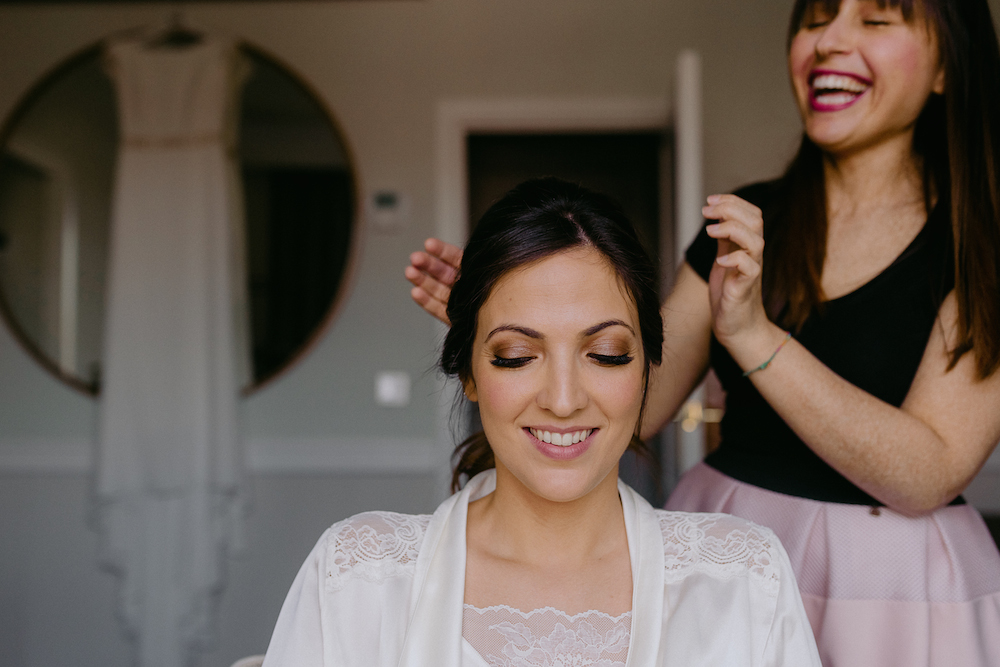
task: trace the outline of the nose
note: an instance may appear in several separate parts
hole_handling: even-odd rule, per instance
[[[553,359],[546,370],[545,381],[536,398],[538,405],[558,417],[565,418],[586,407],[589,399],[586,389],[583,385],[580,370],[572,357],[563,359]]]
[[[832,55],[848,53],[853,50],[856,33],[846,12],[841,10],[827,25],[822,28],[821,33],[815,44],[815,52],[818,59],[826,58]]]

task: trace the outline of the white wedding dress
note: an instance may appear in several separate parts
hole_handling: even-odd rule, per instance
[[[370,511],[337,523],[325,532],[299,572],[281,610],[263,667],[659,667],[820,667],[819,658],[787,556],[770,530],[725,514],[697,514],[656,510],[630,488],[619,483],[632,569],[632,610],[616,618],[597,610],[571,616],[553,608],[523,611],[500,605],[481,610],[464,603],[465,533],[468,503],[495,490],[495,472],[489,471],[475,477],[431,516]]]

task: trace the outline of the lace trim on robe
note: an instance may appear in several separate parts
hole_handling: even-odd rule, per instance
[[[490,667],[625,667],[630,638],[632,611],[616,617],[594,610],[573,615],[548,607],[526,613],[502,604],[481,609],[465,603],[463,619],[463,636]]]
[[[780,583],[779,567],[776,561],[775,537],[769,529],[728,515],[657,511],[664,541],[665,583],[674,583],[695,572],[725,579],[748,575],[772,595],[776,594]],[[365,512],[333,525],[327,535],[327,559],[326,586],[328,590],[339,590],[352,577],[378,583],[390,577],[412,572],[431,516],[401,514],[389,512]]]
[[[744,520],[725,514],[670,512],[657,509],[664,541],[665,583],[676,582],[697,571],[717,578],[727,579],[748,575],[772,595],[776,595],[780,584],[780,573],[775,546],[777,539],[771,530]]]
[[[326,590],[340,590],[349,579],[358,578],[375,583],[400,574],[412,573],[431,515],[411,515],[388,512],[366,512],[352,517],[333,525],[327,533],[326,556]]]

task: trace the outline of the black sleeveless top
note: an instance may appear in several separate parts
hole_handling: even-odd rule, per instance
[[[825,365],[846,380],[891,405],[899,407],[906,396],[924,352],[941,303],[953,286],[952,242],[947,206],[937,205],[920,233],[892,264],[867,283],[847,295],[828,301],[811,314],[795,338]],[[711,363],[726,392],[726,409],[721,425],[721,446],[706,458],[706,464],[735,479],[781,493],[822,501],[876,506],[881,504],[823,461],[791,430],[767,403],[724,348],[713,336],[710,349]],[[776,206],[782,202],[778,182],[751,185],[734,193],[763,209],[765,241]],[[718,245],[703,229],[685,254],[689,264],[707,282]],[[952,504],[965,503],[960,496]]]

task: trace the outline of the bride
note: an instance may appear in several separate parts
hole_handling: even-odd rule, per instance
[[[660,364],[663,333],[653,265],[618,207],[605,197],[551,178],[523,183],[491,207],[472,233],[448,306],[451,327],[442,349],[441,368],[461,381],[467,399],[478,404],[483,430],[457,447],[453,486],[462,488],[429,516],[370,511],[337,523],[325,532],[297,575],[281,611],[263,666],[451,667],[722,666],[819,666],[819,658],[785,551],[770,530],[727,515],[657,511],[618,479],[619,460],[626,449],[644,447],[637,437],[651,364]]]

